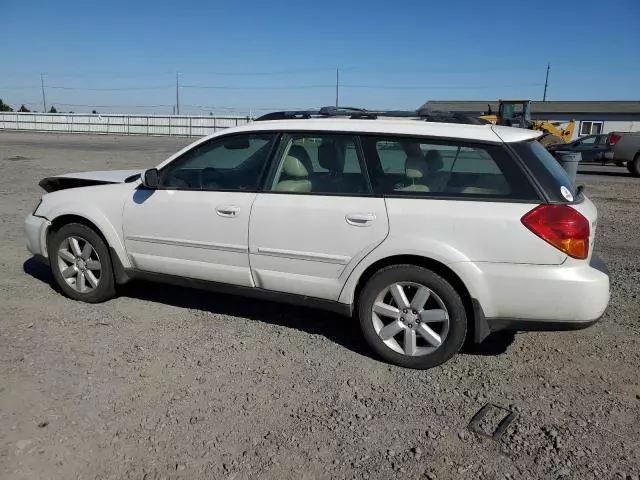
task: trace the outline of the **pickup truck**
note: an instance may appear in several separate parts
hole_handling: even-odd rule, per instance
[[[627,168],[632,176],[640,177],[640,132],[611,132],[609,141],[613,148],[613,161],[618,164],[622,163],[626,163]]]

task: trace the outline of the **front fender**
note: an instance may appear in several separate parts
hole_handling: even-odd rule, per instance
[[[73,215],[84,218],[94,224],[104,237],[114,253],[115,252],[124,268],[130,268],[131,264],[122,241],[122,230],[121,226],[122,210],[122,205],[120,206],[117,226],[97,207],[90,205],[85,205],[74,202],[65,202],[53,206],[47,210],[42,211],[38,210],[38,214],[53,222],[58,218],[65,215]],[[45,256],[49,254],[45,251]]]

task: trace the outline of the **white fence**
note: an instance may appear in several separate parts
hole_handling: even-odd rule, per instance
[[[169,116],[108,114],[104,115],[94,114],[48,114],[32,113],[0,112],[0,130],[13,130],[43,132],[80,133],[112,134],[119,135],[163,135],[186,136],[204,136],[229,127],[246,124],[252,120],[248,117],[230,116]]]

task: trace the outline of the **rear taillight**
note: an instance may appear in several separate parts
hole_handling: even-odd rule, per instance
[[[608,142],[610,146],[615,146],[620,139],[622,137],[619,135],[614,134],[610,135]]]
[[[589,241],[590,229],[589,222],[580,212],[567,205],[540,205],[523,216],[521,220],[524,225],[535,234],[571,257],[579,259],[586,259],[589,251]]]

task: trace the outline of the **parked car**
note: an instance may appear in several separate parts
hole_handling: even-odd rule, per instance
[[[547,150],[553,155],[558,151],[569,151],[581,153],[582,162],[596,162],[604,164],[608,161],[613,161],[612,148],[610,141],[610,134],[599,134],[597,135],[590,135],[581,137],[568,143],[558,143],[547,146]]]
[[[613,161],[622,165],[626,164],[627,168],[632,175],[638,177],[640,176],[640,132],[614,132],[611,134],[613,146]]]
[[[457,353],[468,336],[478,343],[497,330],[561,330],[587,327],[601,317],[609,302],[609,275],[592,250],[598,217],[595,205],[568,178],[564,170],[536,140],[540,132],[500,126],[433,123],[420,119],[350,116],[337,111],[332,117],[314,112],[301,116],[283,112],[269,120],[229,129],[201,139],[147,171],[95,172],[46,178],[40,184],[48,191],[25,223],[28,250],[49,263],[55,281],[64,295],[85,302],[101,302],[113,297],[117,285],[139,278],[196,286],[332,310],[358,319],[365,341],[385,360],[409,368],[428,368],[443,363]]]

